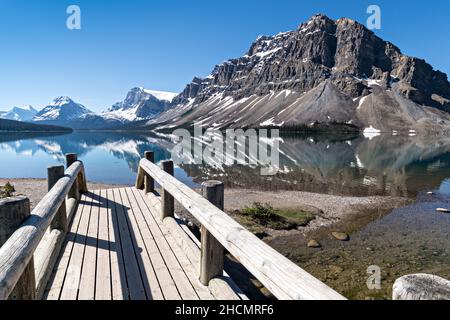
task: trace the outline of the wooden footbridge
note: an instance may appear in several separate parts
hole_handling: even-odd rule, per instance
[[[248,299],[224,269],[224,252],[232,255],[278,299],[345,299],[342,296],[274,250],[223,212],[224,185],[217,181],[209,181],[202,184],[202,194],[197,193],[173,177],[173,162],[164,160],[160,167],[153,163],[153,152],[147,152],[141,161],[135,187],[88,191],[83,163],[73,154],[66,155],[67,167],[48,167],[48,192],[31,213],[29,199],[22,197],[0,199],[0,299],[111,300],[134,299],[206,300],[210,299],[233,300]],[[178,202],[197,219],[201,226],[201,241],[197,239],[174,212],[174,201]],[[155,182],[160,185],[161,195],[155,189]]]

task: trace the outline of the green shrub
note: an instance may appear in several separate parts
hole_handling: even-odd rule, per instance
[[[15,189],[13,185],[9,182],[8,182],[2,187],[0,187],[0,197],[4,198],[6,197],[10,197],[14,195]]]
[[[273,208],[270,204],[262,204],[258,202],[254,202],[252,206],[248,207],[245,207],[242,212],[245,215],[247,215],[253,219],[257,220],[261,225],[266,226],[271,222],[278,221],[282,220],[282,217],[276,214],[275,210]]]
[[[312,214],[307,212],[295,210],[288,210],[274,209],[269,203],[263,204],[255,201],[251,206],[245,208],[239,213],[247,219],[241,221],[248,225],[250,224],[250,220],[255,222],[261,226],[277,230],[287,230],[296,228],[299,226],[305,226],[316,217]]]

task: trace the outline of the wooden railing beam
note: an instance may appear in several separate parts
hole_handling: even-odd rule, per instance
[[[29,263],[33,262],[33,255],[47,229],[50,225],[57,214],[67,195],[80,172],[83,172],[83,163],[77,162],[67,169],[64,176],[58,180],[53,187],[34,208],[30,215],[6,241],[0,248],[0,300],[4,300],[8,298],[16,285],[20,280],[23,274],[27,272]]]
[[[213,205],[201,195],[196,192],[162,170],[158,166],[143,158],[140,163],[140,168],[148,174],[150,174],[166,193],[173,195],[174,199],[184,207],[215,239],[251,273],[272,293],[279,299],[322,300],[345,300],[344,297],[276,251],[238,223],[227,214]]]

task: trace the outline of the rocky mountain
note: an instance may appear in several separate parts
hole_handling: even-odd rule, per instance
[[[35,115],[32,119],[33,122],[47,124],[68,126],[71,127],[72,122],[75,121],[83,116],[88,114],[92,114],[92,111],[91,111],[82,105],[73,101],[73,100],[66,96],[62,96],[53,100],[49,105],[45,107]]]
[[[147,90],[141,87],[131,89],[124,100],[115,104],[106,112],[101,114],[104,117],[111,117],[125,121],[134,121],[148,119],[152,118],[164,111],[165,111],[173,99],[177,94],[167,92],[163,92]]]
[[[192,126],[194,122],[201,122],[204,127],[274,127],[314,129],[339,126],[348,129],[358,129],[367,133],[374,132],[413,133],[421,131],[437,131],[450,129],[450,84],[445,73],[438,71],[422,59],[406,56],[393,44],[383,40],[358,22],[345,18],[336,21],[319,14],[299,26],[296,30],[275,35],[258,37],[244,56],[226,61],[216,66],[207,78],[195,78],[173,101],[170,109],[142,125],[159,130],[182,126]]]
[[[4,112],[0,111],[0,118],[3,119],[19,121],[29,121],[37,114],[37,110],[35,110],[32,106],[26,105],[28,106],[20,107],[14,107],[10,110]]]

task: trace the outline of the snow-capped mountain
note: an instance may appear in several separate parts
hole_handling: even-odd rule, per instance
[[[0,112],[0,118],[11,120],[25,121],[69,127],[73,129],[110,129],[121,128],[132,122],[149,120],[163,112],[168,108],[171,102],[178,94],[164,91],[148,90],[141,87],[137,87],[130,90],[124,100],[115,104],[106,111],[96,114],[81,104],[75,102],[70,98],[66,96],[62,96],[55,99],[39,112],[30,106],[19,108],[16,107],[9,111],[5,112]]]
[[[424,60],[404,55],[395,45],[380,38],[362,24],[347,18],[335,20],[319,14],[299,26],[296,30],[280,33],[276,35],[258,37],[244,56],[228,60],[216,66],[207,78],[196,78],[173,100],[170,110],[147,122],[142,128],[155,129],[168,129],[181,126],[188,127],[199,121],[205,127],[223,128],[272,127],[296,128],[308,130],[321,130],[331,127],[338,127],[347,130],[406,133],[450,130],[450,84],[445,73],[436,70]]]
[[[76,120],[83,116],[88,114],[92,114],[92,111],[91,111],[82,105],[73,101],[73,100],[66,96],[62,96],[53,100],[50,104],[45,107],[35,115],[32,120],[34,122],[71,126],[71,122]]]
[[[90,130],[101,129],[110,129],[121,128],[130,122],[149,120],[166,110],[172,100],[177,94],[169,92],[149,90],[140,87],[131,89],[124,100],[115,104],[106,111],[99,113],[95,113],[78,103],[65,96],[57,98],[33,117],[32,121],[41,123],[61,125],[76,129]]]
[[[170,103],[177,94],[168,92],[148,90],[141,87],[137,87],[130,90],[124,100],[115,104],[105,112],[99,115],[108,119],[116,119],[124,122],[128,122],[151,119],[162,112],[165,111]]]
[[[36,110],[31,106],[27,105],[28,106],[20,107],[13,107],[11,110],[3,112],[0,111],[0,118],[9,120],[22,121],[29,121],[36,115],[38,111]]]

